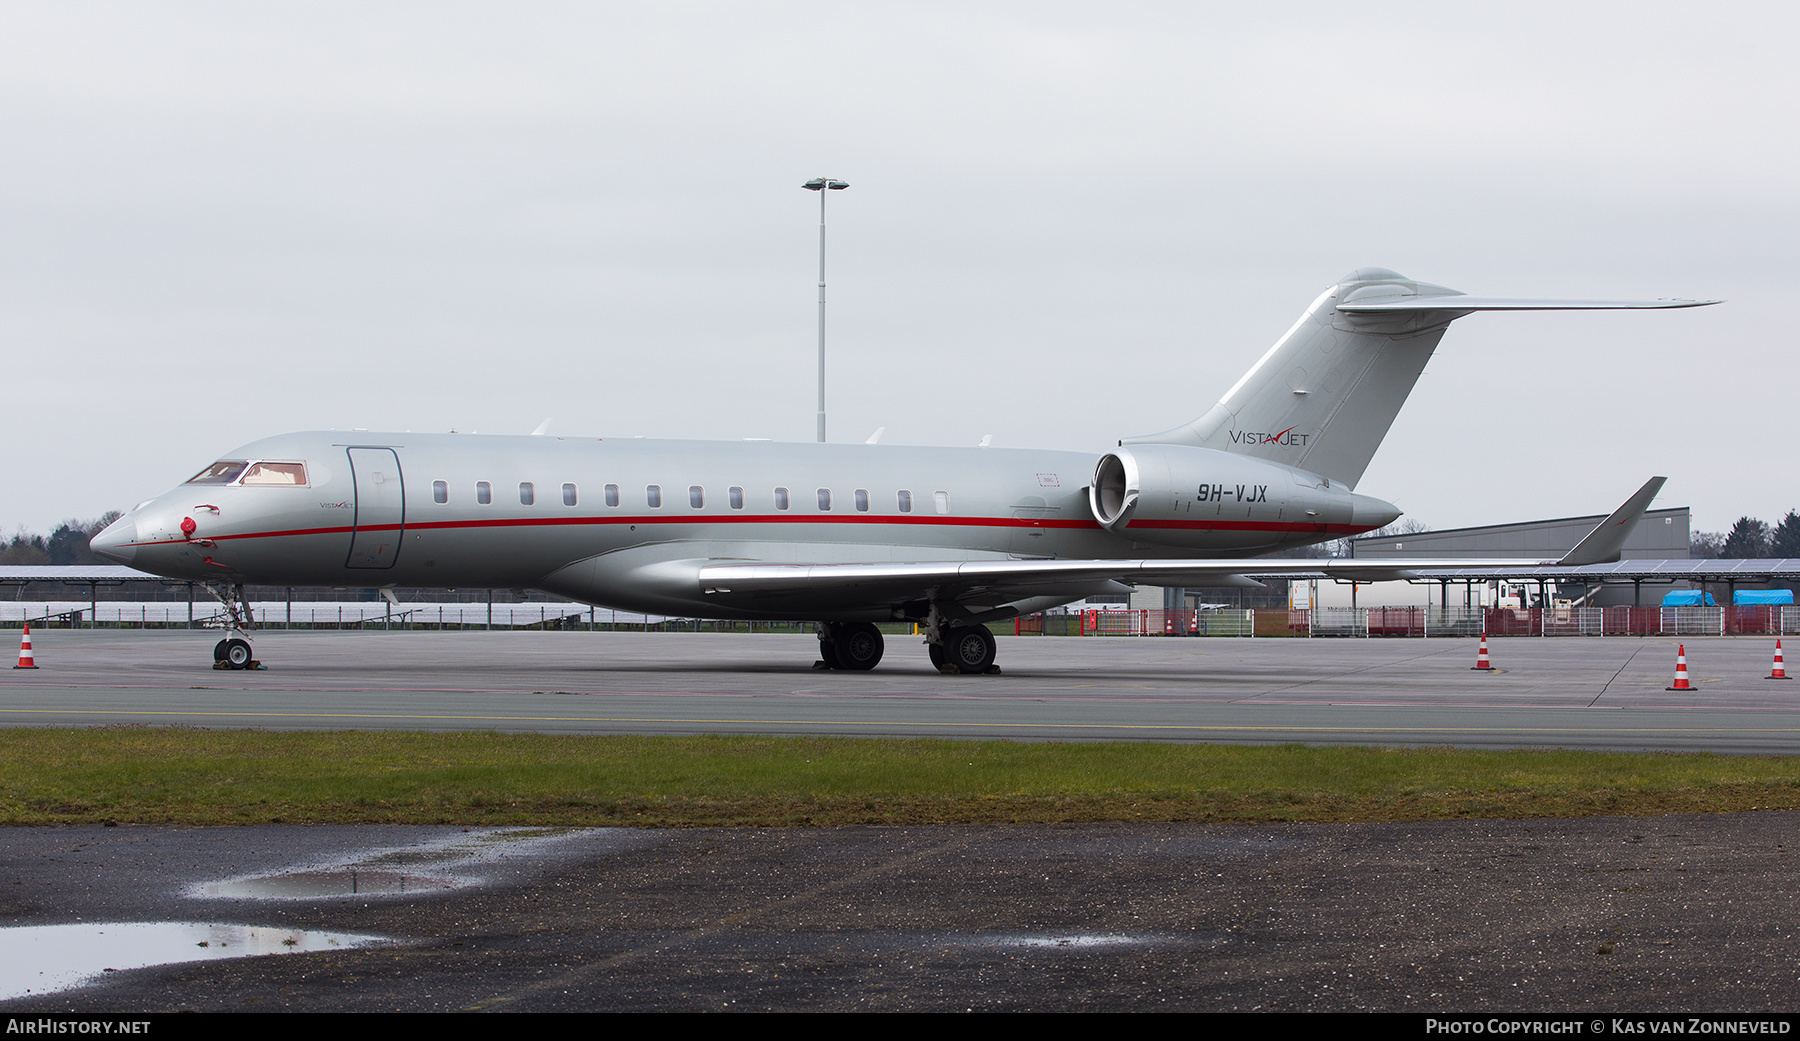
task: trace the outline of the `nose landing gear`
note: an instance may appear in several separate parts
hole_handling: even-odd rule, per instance
[[[215,644],[213,668],[217,670],[265,670],[266,666],[254,657],[248,634],[254,625],[252,613],[241,584],[235,584],[228,587],[220,584],[208,583],[204,585],[224,606],[226,619],[216,624],[226,629],[226,637]]]
[[[233,637],[219,641],[214,650],[214,668],[240,670],[254,667],[259,668],[264,667],[253,658],[251,647],[247,640]]]

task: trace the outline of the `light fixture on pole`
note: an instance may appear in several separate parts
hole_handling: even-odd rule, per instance
[[[818,322],[818,386],[817,409],[817,441],[823,443],[826,439],[825,396],[825,317],[826,309],[825,242],[826,231],[825,210],[825,198],[828,190],[842,190],[848,187],[847,182],[831,178],[819,177],[806,182],[803,187],[808,190],[819,192],[821,201],[819,241]]]

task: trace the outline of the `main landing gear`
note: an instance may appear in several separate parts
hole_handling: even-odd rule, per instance
[[[217,670],[262,670],[267,668],[254,657],[248,634],[255,624],[241,584],[235,584],[229,587],[219,584],[208,583],[204,586],[224,605],[226,620],[220,624],[226,631],[226,637],[215,644],[213,668]]]
[[[1000,668],[994,664],[997,647],[993,633],[984,625],[944,622],[934,614],[924,625],[927,637],[927,649],[932,665],[945,675],[999,674]],[[877,626],[866,622],[852,623],[822,623],[817,626],[821,659],[812,666],[820,670],[866,671],[875,667],[883,657],[884,639]]]
[[[870,622],[821,624],[818,628],[821,660],[814,665],[814,669],[840,669],[850,671],[866,671],[874,668],[882,658],[884,650],[884,639],[878,628]]]
[[[941,642],[927,644],[930,659],[941,673],[952,675],[998,674],[1001,670],[994,663],[997,651],[996,639],[985,625],[951,625],[943,628]]]
[[[994,664],[997,648],[993,633],[984,625],[949,620],[938,604],[933,602],[922,624],[931,661],[941,674],[956,675],[999,674],[1001,670]]]

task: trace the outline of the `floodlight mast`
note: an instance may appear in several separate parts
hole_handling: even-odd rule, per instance
[[[826,439],[825,384],[825,337],[826,303],[825,255],[826,233],[825,200],[828,190],[842,190],[848,187],[847,182],[827,177],[818,177],[807,182],[802,186],[808,190],[819,192],[821,205],[819,235],[818,330],[817,442],[823,443]]]

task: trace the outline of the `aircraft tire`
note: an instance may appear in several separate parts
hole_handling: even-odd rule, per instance
[[[821,661],[825,669],[838,669],[843,668],[839,660],[834,639],[821,636],[819,640],[819,652]],[[831,631],[835,632],[836,627],[832,626]]]
[[[941,671],[946,666],[947,660],[943,645],[939,643],[928,643],[927,647],[929,659],[933,667]]]
[[[252,649],[249,643],[243,640],[234,638],[224,641],[224,659],[231,669],[238,670],[250,668],[253,657]]]
[[[227,661],[227,654],[229,639],[222,639],[215,645],[213,659],[215,663]]]
[[[878,628],[871,623],[862,622],[837,625],[832,627],[833,636],[832,645],[839,668],[854,671],[866,671],[874,668],[882,658],[884,650],[884,640]]]
[[[997,650],[997,644],[990,630],[981,625],[952,627],[946,635],[944,642],[946,661],[964,675],[984,674],[993,665]]]

